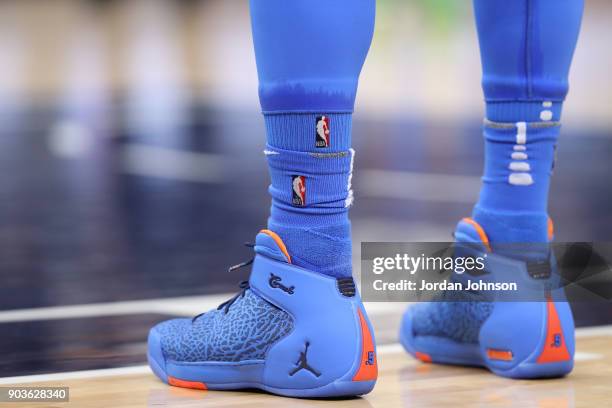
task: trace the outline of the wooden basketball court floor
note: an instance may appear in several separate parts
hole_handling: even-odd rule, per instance
[[[405,304],[368,304],[379,344],[379,380],[373,392],[361,398],[322,400],[293,399],[280,397],[253,390],[236,392],[191,390],[167,386],[158,380],[145,365],[96,370],[4,378],[0,378],[0,386],[14,385],[27,386],[66,386],[70,388],[70,401],[63,403],[5,403],[0,406],[15,407],[74,407],[83,408],[106,407],[121,408],[144,407],[266,407],[379,407],[383,408],[404,407],[525,407],[549,408],[598,407],[612,406],[612,325],[577,329],[577,351],[574,371],[566,378],[545,380],[512,380],[498,377],[483,369],[427,364],[415,360],[406,354],[396,341],[398,322]]]

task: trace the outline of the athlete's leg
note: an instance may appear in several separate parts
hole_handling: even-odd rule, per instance
[[[350,177],[354,153],[351,147],[351,119],[359,74],[371,42],[374,20],[374,0],[361,0],[357,1],[251,0],[251,10],[254,45],[260,84],[259,93],[267,130],[267,155],[272,183],[269,190],[272,197],[271,215],[268,222],[269,229],[275,231],[294,252],[294,264],[308,269],[335,276],[351,277],[351,247],[348,209],[352,202]]]
[[[348,209],[352,201],[350,181],[354,153],[351,148],[351,118],[359,74],[371,41],[374,21],[374,0],[250,0],[255,53],[260,83],[259,92],[267,130],[266,154],[270,168],[272,205],[268,228],[257,235],[254,249],[256,253],[249,283],[245,282],[241,293],[215,310],[190,319],[173,320],[156,326],[149,335],[149,362],[155,373],[163,380],[173,385],[214,389],[259,388],[283,395],[307,397],[324,397],[365,394],[373,388],[377,375],[375,349],[371,329],[351,275],[351,248]]]
[[[474,0],[474,6],[480,46],[483,71],[482,82],[486,104],[486,121],[484,126],[485,146],[485,168],[480,198],[474,210],[473,218],[484,228],[493,242],[546,242],[548,238],[548,222],[547,207],[549,180],[553,166],[555,145],[559,134],[562,105],[568,91],[568,74],[579,31],[584,0],[523,0],[508,2],[501,0]]]
[[[562,104],[568,90],[567,77],[580,25],[583,5],[582,0],[474,0],[483,69],[483,87],[486,101],[485,140],[485,168],[480,198],[474,209],[473,218],[464,219],[458,224],[455,236],[457,241],[480,243],[472,256],[486,256],[485,269],[489,273],[473,279],[497,281],[513,281],[534,287],[549,283],[544,274],[531,273],[547,268],[554,269],[554,262],[545,245],[534,245],[509,248],[505,243],[545,243],[552,239],[552,223],[548,221],[547,202],[550,175],[552,170]],[[526,378],[564,375],[572,369],[574,348],[572,315],[561,294],[554,293],[548,302],[492,302],[476,301],[483,294],[466,293],[450,302],[419,304],[407,311],[402,322],[401,339],[407,350],[419,358],[436,362],[484,366],[503,376]]]

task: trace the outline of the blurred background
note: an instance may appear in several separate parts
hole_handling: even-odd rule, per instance
[[[249,258],[252,253],[241,245],[265,225],[269,205],[267,168],[263,154],[264,130],[257,97],[257,78],[251,39],[247,0],[2,0],[0,4],[0,300],[0,353],[14,355],[0,370],[1,376],[142,362],[147,328],[173,312],[145,313],[159,299],[231,292],[248,271],[226,273],[227,267]],[[469,0],[378,0],[375,38],[361,78],[354,123],[354,146],[357,152],[354,185],[356,201],[352,211],[356,262],[361,241],[449,241],[456,221],[469,214],[477,196],[483,162],[483,144],[480,129],[483,113],[478,45]],[[612,237],[612,165],[612,51],[608,39],[612,34],[612,1],[588,0],[570,80],[571,90],[564,111],[562,136],[552,185],[550,211],[559,241],[609,241]],[[574,309],[579,325],[612,323],[611,307],[594,310],[579,305]],[[102,313],[114,303],[149,300],[128,311]],[[90,310],[76,305],[97,304]]]

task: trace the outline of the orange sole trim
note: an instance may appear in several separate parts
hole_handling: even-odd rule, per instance
[[[426,353],[420,352],[416,351],[418,352],[415,352],[415,357],[419,360],[425,363],[431,363],[432,361],[432,359],[430,355]]]
[[[507,361],[512,361],[513,357],[513,355],[512,351],[508,350],[491,349],[487,349],[486,352],[488,358],[492,360]]]
[[[182,380],[174,377],[168,376],[168,384],[178,387],[186,388],[203,390],[207,390],[207,388],[206,384],[202,382],[190,381]]]

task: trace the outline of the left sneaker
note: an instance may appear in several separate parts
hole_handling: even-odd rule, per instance
[[[541,299],[541,301],[519,301],[515,300],[495,301],[483,294],[465,291],[453,296],[452,301],[442,301],[416,304],[408,308],[403,317],[400,332],[400,341],[406,350],[416,358],[424,362],[484,367],[501,376],[513,378],[539,378],[564,376],[572,370],[574,351],[574,324],[571,310],[562,293],[555,281],[555,260],[551,253],[544,262],[531,262],[515,257],[500,254],[493,251],[484,230],[472,219],[466,218],[459,223],[455,234],[456,242],[471,243],[460,250],[471,252],[467,255],[485,257],[485,273],[479,279],[495,282],[518,282],[519,288],[527,288],[532,291],[529,300]]]
[[[279,236],[272,231],[262,230],[256,237],[254,263],[249,281],[241,284],[242,292],[213,310],[190,319],[174,319],[155,326],[150,332],[148,340],[148,358],[151,369],[162,381],[175,386],[200,389],[225,390],[256,388],[280,395],[296,397],[332,397],[361,395],[371,391],[377,379],[377,363],[373,332],[352,278],[334,278],[292,265],[290,254]],[[237,266],[247,266],[249,262]]]

